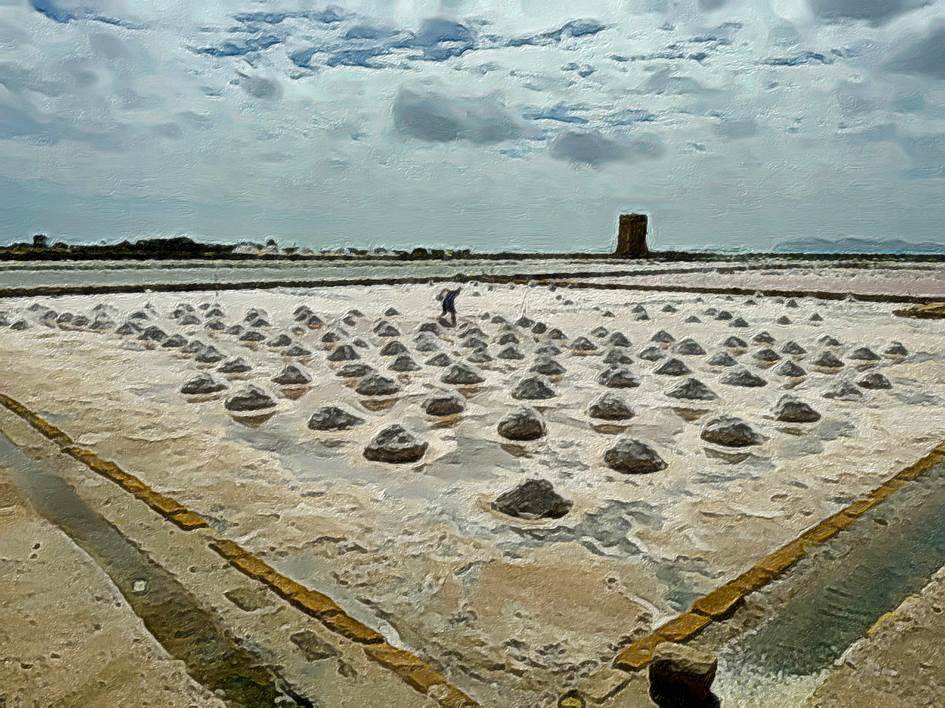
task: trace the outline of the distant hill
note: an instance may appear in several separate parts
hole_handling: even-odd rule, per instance
[[[945,243],[941,244],[929,242],[911,242],[899,239],[878,239],[848,238],[833,240],[818,238],[810,238],[778,242],[773,249],[775,253],[852,254],[945,254]]]

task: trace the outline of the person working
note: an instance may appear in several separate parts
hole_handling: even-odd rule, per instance
[[[453,290],[445,288],[438,294],[437,299],[441,300],[442,308],[441,317],[445,318],[448,313],[451,319],[451,325],[455,327],[457,319],[457,315],[455,307],[455,301],[462,288],[457,288]]]

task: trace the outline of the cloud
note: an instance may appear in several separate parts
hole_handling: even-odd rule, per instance
[[[740,140],[753,137],[757,134],[758,130],[757,122],[751,118],[745,119],[724,119],[716,125],[715,129],[718,135],[723,138],[731,141]]]
[[[568,130],[555,137],[550,146],[550,154],[555,159],[585,166],[598,167],[615,162],[633,162],[645,159],[654,159],[665,153],[662,141],[655,135],[642,136],[631,141],[619,141],[604,135],[598,131],[582,131]]]
[[[496,96],[472,97],[450,96],[430,89],[416,90],[401,88],[393,104],[393,119],[396,130],[402,135],[427,142],[441,143],[455,141],[465,141],[480,145],[498,143],[520,137],[523,133],[522,128]]]
[[[582,106],[570,106],[564,103],[557,104],[543,108],[528,108],[523,112],[523,116],[529,120],[542,121],[551,121],[572,124],[588,124],[588,119],[574,114],[574,111],[586,109]]]
[[[768,57],[758,62],[763,65],[793,67],[805,65],[825,65],[834,63],[834,57],[811,51],[807,50],[789,56],[775,57]]]
[[[854,20],[863,20],[875,25],[883,24],[897,16],[921,7],[931,4],[930,0],[810,0],[811,9],[819,18],[831,21]]]
[[[197,54],[202,54],[214,57],[236,57],[245,56],[261,52],[283,42],[281,37],[271,34],[265,34],[232,41],[225,41],[218,45],[198,47],[191,50]]]
[[[48,19],[60,24],[67,24],[77,21],[91,21],[132,29],[143,29],[142,25],[110,16],[98,14],[88,9],[81,7],[72,7],[61,5],[53,0],[30,0],[31,8]]]
[[[887,69],[895,73],[910,74],[929,77],[935,79],[945,79],[945,23],[940,23],[924,35],[910,38],[904,45],[886,64]]]
[[[507,45],[511,47],[530,46],[541,46],[559,43],[565,38],[580,38],[593,36],[605,30],[606,26],[595,19],[575,19],[567,22],[557,29],[537,34],[524,36],[508,40]]]
[[[250,75],[238,72],[238,84],[246,93],[256,98],[270,100],[274,100],[280,98],[282,94],[282,89],[281,85],[278,81],[260,76]]]

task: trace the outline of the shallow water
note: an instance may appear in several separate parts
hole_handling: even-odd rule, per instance
[[[30,458],[0,432],[0,458],[8,468],[17,488],[26,495],[38,513],[62,530],[104,570],[151,633],[170,655],[184,662],[190,675],[207,688],[218,693],[229,706],[313,705],[309,700],[295,695],[284,687],[272,668],[262,665],[260,658],[244,648],[221,626],[212,613],[199,607],[194,599],[176,579],[139,549],[106,520],[87,506],[71,486],[42,461]]]
[[[607,274],[615,270],[641,270],[648,266],[617,260],[613,262],[552,260],[485,260],[447,262],[379,261],[360,264],[347,261],[316,263],[287,262],[276,264],[262,265],[248,261],[220,261],[215,263],[109,262],[67,263],[51,265],[27,263],[15,264],[0,264],[0,288],[52,286],[161,284],[168,283],[230,283],[254,281],[279,281],[360,278],[431,277],[475,273],[500,275],[571,271],[577,270]]]
[[[720,658],[719,688],[724,696],[726,683],[739,686],[733,697],[750,692],[746,685],[779,684],[815,688],[819,677],[850,645],[864,635],[880,616],[898,607],[906,597],[921,590],[934,572],[945,565],[945,465],[939,465],[919,480],[908,485],[887,502],[867,513],[851,528],[835,537],[813,556],[801,562],[784,582],[790,589],[790,597],[777,607],[775,616],[753,632],[727,647]]]

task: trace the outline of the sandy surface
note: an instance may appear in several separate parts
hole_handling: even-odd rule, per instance
[[[792,290],[818,292],[822,291],[861,294],[903,295],[945,298],[945,269],[931,266],[901,266],[893,268],[883,267],[856,269],[818,266],[813,268],[779,269],[767,270],[760,266],[734,276],[724,272],[697,272],[668,275],[640,276],[607,278],[605,282],[645,285],[665,285],[689,287],[728,288],[733,287],[763,290]]]
[[[942,646],[942,638],[945,634],[945,569],[941,569],[920,593],[907,599],[899,608],[880,619],[867,636],[845,652],[842,664],[831,672],[807,704],[817,708],[839,708],[850,705],[852,695],[867,700],[870,705],[880,705],[892,708],[920,706],[939,706],[945,693],[945,651]]]
[[[6,469],[0,466],[0,704],[12,708],[39,706],[221,706],[225,705],[189,677],[182,663],[169,656],[141,623],[107,575],[60,531],[36,515],[11,484]]]
[[[298,398],[281,397],[276,415],[257,428],[240,424],[225,413],[221,400],[186,402],[178,388],[198,370],[192,359],[106,334],[34,327],[21,332],[0,329],[0,372],[4,391],[32,406],[93,448],[206,515],[218,530],[263,554],[286,573],[329,593],[391,638],[418,650],[486,704],[534,705],[610,660],[621,643],[645,631],[918,457],[945,437],[945,363],[937,323],[894,318],[887,305],[802,301],[796,310],[770,299],[753,304],[716,297],[633,295],[623,292],[467,287],[460,299],[461,314],[500,313],[513,321],[524,311],[575,338],[601,325],[628,335],[640,388],[619,391],[637,411],[626,433],[650,443],[669,465],[655,475],[627,476],[608,470],[601,458],[618,436],[594,429],[585,409],[604,389],[595,379],[604,366],[598,357],[563,353],[558,359],[569,371],[554,384],[559,396],[537,403],[549,427],[545,439],[517,447],[502,444],[495,423],[518,403],[508,394],[532,361],[535,342],[520,332],[525,361],[496,361],[482,368],[487,381],[472,394],[460,419],[448,427],[424,414],[421,405],[443,370],[428,366],[402,379],[403,390],[389,408],[372,411],[334,373],[319,342],[323,329],[292,336],[317,353],[306,365],[316,382]],[[371,343],[364,361],[385,369],[371,326],[391,304],[405,314],[391,317],[412,351],[414,329],[433,309],[433,287],[141,296],[115,296],[107,300],[117,321],[150,299],[154,320],[169,332],[179,331],[167,316],[177,302],[219,301],[233,323],[252,305],[268,309],[273,333],[289,330],[294,306],[305,302],[328,321],[357,306],[368,316],[348,332]],[[721,385],[721,371],[705,362],[732,333],[748,340],[763,329],[775,336],[775,350],[792,338],[811,352],[798,360],[810,375],[790,384],[750,358],[757,345],[737,358],[769,382],[763,389]],[[700,341],[708,355],[679,357],[721,398],[692,405],[664,396],[680,380],[653,374],[654,364],[635,358],[657,329]],[[528,477],[545,477],[575,506],[560,520],[522,521],[490,512],[488,501]],[[860,403],[824,399],[821,394],[839,378],[859,379],[846,355],[858,345],[881,351],[893,340],[901,340],[912,354],[903,360],[884,359],[871,367],[891,378],[891,391],[865,391]],[[431,444],[421,463],[400,467],[365,461],[362,448],[379,429],[397,421]],[[720,413],[739,415],[767,439],[738,457],[701,441],[701,423]],[[212,335],[198,325],[180,331],[257,364],[249,379],[276,392],[268,380],[286,362],[266,346],[248,349],[226,335]],[[313,433],[305,425],[314,408],[330,403],[346,405],[368,422],[344,433]],[[818,423],[803,426],[776,423],[769,412],[788,386],[824,416]],[[827,332],[843,344],[833,350],[848,363],[840,375],[814,372],[807,362],[822,350],[815,340]],[[102,298],[44,299],[56,310],[88,313]],[[752,326],[737,330],[702,313],[709,307],[730,310]],[[440,346],[452,355],[468,353],[447,330]],[[630,308],[644,302],[651,320],[637,322]],[[490,340],[500,326],[475,319]],[[31,300],[5,304],[24,311]],[[825,322],[806,320],[816,310]],[[432,355],[412,352],[419,363]],[[693,313],[704,321],[683,323]],[[794,324],[775,324],[785,314]],[[679,312],[660,311],[671,302]]]

